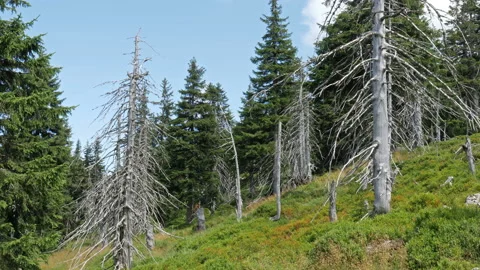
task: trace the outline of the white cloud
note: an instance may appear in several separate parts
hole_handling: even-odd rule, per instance
[[[331,8],[325,6],[323,3],[326,0],[307,0],[306,6],[303,8],[302,13],[304,19],[303,23],[308,26],[308,30],[303,36],[303,41],[305,45],[313,46],[314,42],[319,38],[319,30],[318,23],[323,23],[327,14]],[[430,0],[430,3],[436,8],[445,12],[448,11],[449,5],[449,0]],[[433,19],[433,24],[438,27],[441,24]],[[442,15],[446,15],[443,12]]]
[[[307,5],[303,8],[302,13],[304,20],[304,24],[308,26],[308,30],[303,36],[303,42],[307,45],[313,46],[314,43],[317,39],[319,35],[319,28],[318,23],[323,23],[328,12],[330,9],[323,4],[324,0],[307,0]]]

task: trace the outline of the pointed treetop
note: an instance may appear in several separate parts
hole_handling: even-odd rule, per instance
[[[27,1],[21,0],[0,0],[0,12],[10,11],[15,14],[17,6],[18,7],[29,7],[30,5]]]

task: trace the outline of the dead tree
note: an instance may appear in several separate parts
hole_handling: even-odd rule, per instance
[[[273,187],[276,199],[276,210],[277,212],[275,216],[270,219],[276,221],[280,219],[281,215],[281,160],[282,150],[281,152],[282,146],[282,124],[283,123],[279,122],[277,127],[277,131],[275,135],[275,152],[273,172]]]
[[[236,202],[236,215],[237,221],[240,221],[242,217],[243,205],[241,192],[240,171],[239,163],[238,159],[238,155],[232,128],[229,120],[226,114],[222,110],[221,115],[223,116],[222,119],[216,119],[220,124],[221,130],[221,134],[226,134],[225,138],[227,147],[226,152],[232,151],[235,165],[234,195]],[[219,173],[220,181],[220,187],[229,194],[232,189],[230,171],[225,161],[219,160],[216,165],[217,172]]]
[[[384,0],[374,0],[373,13],[374,19],[372,43],[373,58],[371,75],[372,83],[373,132],[373,141],[377,146],[373,158],[373,181],[375,197],[374,205],[376,213],[380,214],[390,212],[390,202],[388,198],[391,191],[389,183],[391,178],[390,157],[389,131],[388,110],[388,97],[386,76],[386,60],[385,53],[386,45],[385,38],[386,34],[385,27],[385,21],[383,17],[385,13],[385,4]]]
[[[336,106],[342,113],[335,124],[331,136],[333,144],[331,157],[335,157],[340,142],[349,141],[342,150],[349,153],[350,157],[344,167],[353,166],[343,179],[346,183],[354,179],[362,179],[362,185],[373,182],[375,197],[373,214],[383,214],[389,212],[393,180],[393,171],[390,164],[392,146],[401,144],[408,147],[412,145],[412,138],[416,138],[418,146],[424,143],[423,126],[427,118],[431,124],[439,120],[438,108],[442,108],[442,113],[449,114],[467,120],[470,126],[479,126],[479,119],[474,110],[462,100],[457,90],[450,87],[448,83],[430,68],[418,61],[420,55],[433,58],[445,68],[456,78],[454,64],[436,45],[436,39],[423,31],[410,16],[410,11],[405,11],[403,1],[389,0],[387,9],[386,0],[354,1],[331,0],[326,2],[332,7],[323,25],[327,26],[333,21],[338,11],[348,4],[352,11],[363,11],[367,4],[372,3],[372,21],[371,30],[357,35],[351,40],[314,58],[310,62],[314,67],[322,65],[326,60],[338,54],[347,52],[351,57],[337,63],[329,77],[316,87],[315,95],[321,97],[324,91],[334,89],[338,96]],[[440,16],[438,11],[426,0],[422,1],[427,7],[431,16]],[[387,32],[386,24],[389,18],[400,18],[403,24],[390,24]],[[408,24],[417,32],[411,36],[402,29],[402,25]],[[363,134],[371,134],[370,139]]]
[[[336,206],[337,190],[336,192],[337,186],[337,182],[334,180],[332,180],[329,185],[329,216],[330,222],[336,222],[337,220],[337,211]]]
[[[315,143],[314,137],[310,136],[311,132],[311,124],[313,112],[312,99],[311,95],[304,93],[304,76],[301,76],[302,80],[296,93],[296,98],[293,102],[287,109],[285,113],[289,118],[283,135],[285,143],[284,146],[286,159],[285,163],[289,170],[289,176],[290,180],[286,183],[288,187],[294,188],[298,185],[306,184],[312,180],[312,168],[311,155],[312,147]]]
[[[199,231],[205,231],[206,229],[206,222],[205,217],[204,208],[200,206],[197,210],[196,212],[197,222],[197,226],[196,230]]]
[[[462,149],[465,152],[467,160],[469,165],[469,169],[471,173],[475,176],[476,175],[475,158],[474,158],[472,146],[470,138],[467,136],[465,144],[460,147],[456,152],[457,155]]]
[[[104,257],[102,266],[112,257],[114,269],[131,269],[134,253],[141,255],[134,245],[134,240],[138,235],[147,234],[147,247],[153,247],[153,228],[158,222],[157,210],[159,205],[170,202],[170,197],[164,185],[159,182],[152,172],[156,170],[162,170],[153,155],[153,144],[150,140],[158,131],[156,125],[147,118],[147,96],[152,86],[148,81],[148,72],[143,71],[142,65],[149,59],[140,60],[140,38],[137,34],[135,38],[135,47],[132,64],[133,68],[126,79],[115,83],[120,85],[106,95],[110,98],[102,108],[100,116],[104,117],[113,113],[112,117],[104,126],[99,136],[106,149],[111,148],[103,159],[110,164],[111,171],[88,192],[82,203],[81,209],[93,209],[87,213],[84,223],[68,236],[66,243],[76,240],[78,254],[72,262],[71,268],[84,268],[88,261],[109,247],[108,251]],[[82,250],[82,246],[86,239],[90,238],[101,224],[105,225],[100,239]],[[157,228],[161,230],[159,224]]]

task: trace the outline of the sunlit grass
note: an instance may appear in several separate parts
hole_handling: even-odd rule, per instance
[[[365,207],[365,199],[372,210],[374,195],[371,188],[365,191],[358,190],[358,183],[338,187],[337,205],[339,222],[331,224],[328,218],[328,206],[323,206],[327,199],[327,183],[338,176],[338,171],[315,178],[312,183],[284,193],[282,199],[282,218],[275,223],[268,219],[275,214],[275,200],[273,196],[265,198],[246,207],[242,222],[236,222],[233,206],[223,206],[212,216],[207,216],[207,232],[195,233],[190,226],[170,232],[183,238],[174,238],[157,234],[155,250],[145,259],[135,261],[135,269],[374,269],[470,269],[480,265],[480,228],[480,214],[477,209],[463,206],[467,195],[480,192],[480,180],[469,173],[464,153],[455,155],[455,151],[464,143],[464,136],[450,141],[430,145],[412,152],[401,150],[394,153],[394,160],[401,173],[397,176],[392,197],[392,212],[386,215],[362,219],[368,211]],[[42,269],[69,269],[63,262],[75,255],[65,249],[50,256],[49,265],[42,265]],[[101,258],[92,261],[86,269],[99,269]],[[454,176],[453,186],[441,186],[449,176]],[[480,143],[480,136],[473,135],[472,143]],[[477,157],[480,149],[474,148],[474,153]],[[450,246],[449,252],[440,250]]]

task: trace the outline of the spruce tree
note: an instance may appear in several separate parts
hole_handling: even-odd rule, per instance
[[[269,0],[270,15],[264,15],[261,19],[267,26],[266,33],[255,49],[255,56],[251,58],[252,63],[256,65],[253,75],[250,79],[251,85],[248,91],[244,93],[243,104],[240,113],[240,123],[236,129],[237,138],[243,171],[248,173],[251,184],[251,196],[255,193],[255,182],[261,171],[270,173],[273,164],[264,165],[267,159],[273,156],[274,148],[274,135],[276,122],[286,120],[283,115],[288,105],[292,103],[296,83],[292,75],[299,67],[299,61],[296,56],[297,49],[293,45],[287,27],[287,18],[282,17],[282,10],[277,0]]]
[[[189,64],[188,74],[185,80],[185,89],[180,90],[180,99],[177,104],[176,113],[177,118],[172,121],[172,131],[171,133],[173,138],[169,144],[169,154],[175,158],[171,160],[172,166],[170,176],[172,186],[168,189],[187,205],[186,221],[190,222],[195,212],[199,208],[208,207],[212,208],[216,202],[217,194],[218,179],[214,170],[216,152],[218,148],[218,140],[215,133],[217,126],[215,119],[214,108],[205,98],[205,92],[206,84],[203,78],[205,72],[204,68],[198,65],[196,60],[192,59]]]
[[[159,142],[165,142],[168,135],[171,122],[175,107],[173,99],[172,100],[173,94],[172,87],[166,78],[164,78],[161,83],[161,99],[158,103],[159,107],[160,107],[160,111],[158,115],[154,116],[154,121],[160,129],[158,133]],[[159,147],[165,147],[160,145]]]
[[[316,64],[311,67],[309,74],[310,80],[308,84],[308,88],[314,97],[315,112],[317,116],[313,123],[316,134],[320,139],[318,140],[319,150],[314,153],[314,164],[319,172],[327,170],[330,165],[337,165],[346,162],[348,149],[353,144],[348,140],[342,141],[336,145],[337,149],[334,155],[332,148],[335,142],[335,124],[340,121],[341,116],[350,110],[352,103],[342,108],[337,107],[342,101],[354,95],[362,86],[356,81],[351,81],[345,89],[352,90],[338,95],[338,86],[333,84],[328,86],[319,93],[321,86],[326,82],[333,82],[341,79],[343,74],[335,72],[344,66],[348,65],[354,61],[355,53],[354,55],[355,48],[347,48],[336,53],[331,57],[327,59],[320,64]],[[347,4],[345,12],[341,12],[333,23],[325,27],[324,31],[327,37],[315,43],[315,52],[317,56],[327,53],[357,38],[363,33],[367,31],[371,28],[371,3],[366,1],[362,4],[352,1]],[[363,42],[363,46],[368,47],[372,40],[368,39]],[[353,76],[361,76],[362,71],[358,71]]]
[[[448,23],[450,28],[447,34],[447,51],[453,58],[456,64],[458,79],[457,84],[458,88],[462,88],[465,99],[475,110],[477,114],[480,113],[480,30],[480,2],[477,0],[451,0],[452,4],[449,13],[452,18]],[[454,132],[450,135],[459,135]],[[449,122],[453,125],[453,120]]]
[[[159,122],[165,126],[168,126],[171,120],[174,110],[175,106],[172,97],[173,97],[173,93],[172,88],[170,84],[166,78],[164,78],[161,83],[161,100],[159,104],[160,106],[161,111],[159,117]]]
[[[64,190],[67,179],[70,154],[69,137],[70,131],[67,125],[67,117],[72,108],[63,106],[57,77],[60,69],[50,65],[51,55],[46,53],[41,36],[29,37],[27,33],[34,22],[24,22],[19,14],[15,14],[12,19],[0,19],[0,107],[1,111],[0,126],[0,269],[39,269],[38,260],[45,251],[53,249],[58,242],[61,222],[62,207],[65,198]],[[8,1],[0,0],[0,11],[15,11],[16,7],[29,5],[24,1]]]
[[[67,187],[66,191],[67,193],[67,202],[64,217],[64,222],[66,234],[67,233],[71,232],[76,226],[81,218],[75,216],[75,211],[77,208],[77,204],[86,191],[89,187],[88,183],[87,174],[82,156],[82,149],[80,141],[78,139],[75,149],[71,158],[69,169]]]
[[[91,175],[92,183],[95,184],[99,182],[103,177],[105,173],[105,167],[103,163],[102,152],[102,146],[100,140],[96,139],[93,146],[93,162],[91,170]]]

